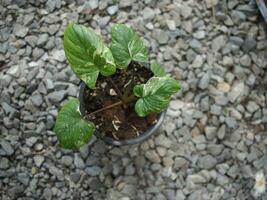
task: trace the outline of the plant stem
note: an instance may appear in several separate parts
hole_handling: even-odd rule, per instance
[[[85,116],[88,117],[89,117],[96,114],[109,109],[115,107],[122,105],[123,105],[123,101],[119,101],[117,102],[112,104],[97,110],[93,112],[88,114],[88,115]]]
[[[125,98],[125,103],[129,103],[131,102],[136,98],[134,97],[136,96],[132,95]]]
[[[134,97],[136,96],[132,95],[128,97],[127,96],[126,102],[123,102],[122,100],[107,106],[97,110],[91,113],[90,113],[84,117],[89,117],[96,114],[112,108],[115,107],[126,104],[131,102],[136,98]]]

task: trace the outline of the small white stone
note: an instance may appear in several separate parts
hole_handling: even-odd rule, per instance
[[[184,102],[180,100],[174,100],[170,102],[170,108],[174,110],[178,110],[183,108],[184,106]]]
[[[228,97],[229,99],[232,103],[236,101],[237,99],[238,98],[244,94],[245,86],[243,82],[237,82],[232,86],[232,90],[228,93]]]
[[[218,0],[205,0],[206,2],[206,4],[207,8],[211,8],[217,5],[218,4]]]
[[[15,65],[11,67],[7,72],[7,74],[8,74],[14,77],[18,78],[20,74],[20,70],[18,65]]]
[[[265,193],[265,179],[263,171],[260,171],[256,173],[255,178],[255,186],[254,184],[255,194],[256,196],[260,196],[261,194]]]
[[[193,32],[193,36],[197,39],[204,39],[205,37],[205,31],[204,31],[200,30],[202,31],[198,31],[194,33]]]
[[[154,27],[152,23],[148,22],[150,23],[148,23],[145,25],[147,29],[148,28],[149,30],[153,30]]]
[[[248,139],[252,141],[253,141],[255,136],[253,132],[249,131],[247,134],[246,138],[247,136],[247,140]]]
[[[218,83],[217,88],[219,91],[224,92],[226,93],[230,91],[230,85],[229,84],[225,82],[220,82],[222,83]]]
[[[226,56],[223,58],[223,65],[229,67],[229,66],[233,66],[234,63],[232,57]]]
[[[101,88],[103,88],[103,89],[108,85],[106,84],[108,83],[105,82],[101,83]]]
[[[112,96],[116,96],[117,94],[114,89],[110,89],[109,94]]]
[[[166,20],[167,25],[170,30],[175,30],[176,29],[176,25],[174,20]]]
[[[204,62],[204,60],[202,56],[201,55],[197,55],[195,59],[192,64],[193,69],[194,68],[198,68],[202,66]]]
[[[109,15],[113,15],[118,12],[118,7],[119,6],[116,5],[108,7],[107,12],[108,10]]]
[[[65,61],[65,55],[64,50],[55,50],[51,53],[51,57],[55,60],[61,62]]]

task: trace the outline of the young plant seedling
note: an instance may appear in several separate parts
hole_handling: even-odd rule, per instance
[[[110,78],[110,76],[116,73],[116,70],[126,70],[132,62],[148,62],[148,52],[142,39],[130,28],[122,24],[113,24],[111,33],[112,41],[108,48],[101,39],[93,30],[82,25],[77,25],[71,22],[66,29],[64,35],[64,50],[68,61],[73,71],[90,89],[94,89],[99,75],[105,76],[107,80],[113,87],[120,97],[120,101],[114,103],[90,113],[88,115],[82,116],[79,109],[80,104],[78,99],[72,98],[65,103],[58,114],[55,126],[55,131],[61,145],[65,148],[73,149],[78,148],[87,143],[90,139],[96,128],[95,124],[87,119],[88,117],[112,108],[119,106],[124,106],[135,101],[135,111],[139,117],[144,117],[152,113],[159,113],[167,108],[172,95],[179,91],[180,87],[177,81],[166,74],[163,67],[157,62],[152,63],[150,69],[154,75],[146,83],[134,85],[130,82],[126,86],[123,91],[119,90]]]

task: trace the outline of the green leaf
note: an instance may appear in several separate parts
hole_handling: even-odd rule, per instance
[[[60,144],[65,148],[71,149],[75,149],[80,147],[88,142],[92,135],[95,129],[95,125],[91,122],[83,119],[79,110],[79,103],[78,99],[74,98],[71,98],[61,109],[57,117],[54,131],[55,131],[56,134]]]
[[[143,117],[151,113],[159,113],[168,107],[169,102],[172,95],[177,92],[179,91],[180,87],[177,81],[172,78],[165,76],[163,77],[154,77],[150,78],[146,84],[144,84],[138,85],[134,87],[134,94],[138,97],[140,97],[137,101],[135,105],[135,110],[137,114],[141,117]]]
[[[116,70],[115,62],[110,49],[106,47],[101,39],[91,28],[87,28],[84,26],[70,23],[66,29],[64,33],[64,48],[66,56],[70,64],[72,69],[78,77],[86,83],[89,88],[94,88],[98,77],[99,73],[105,76],[108,76],[114,74]]]
[[[135,96],[140,97],[142,97],[143,90],[144,86],[144,84],[140,84],[142,85],[136,85],[133,90]]]
[[[142,39],[130,28],[123,24],[116,24],[112,26],[112,42],[110,48],[115,59],[115,61],[118,67],[123,69],[127,68],[127,67],[132,60],[134,61],[145,62],[148,60],[148,52],[144,44]]]
[[[163,67],[160,63],[156,62],[154,62],[151,66],[151,71],[153,72],[154,76],[159,77],[161,77],[166,76],[166,73]]]

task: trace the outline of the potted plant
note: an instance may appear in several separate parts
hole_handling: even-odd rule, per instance
[[[162,66],[157,62],[152,63],[150,68],[147,64],[148,60],[148,52],[141,38],[130,28],[122,24],[116,24],[112,26],[111,34],[112,38],[111,44],[107,47],[101,39],[93,30],[82,25],[77,25],[71,22],[67,27],[64,33],[64,50],[68,61],[73,71],[82,80],[78,98],[71,98],[62,107],[57,117],[54,130],[58,138],[60,144],[65,148],[78,148],[88,142],[93,134],[101,138],[107,143],[115,145],[122,145],[139,143],[145,140],[158,129],[162,122],[171,97],[174,93],[178,92],[180,88],[178,82],[166,74]]]

